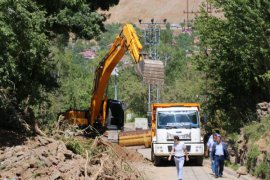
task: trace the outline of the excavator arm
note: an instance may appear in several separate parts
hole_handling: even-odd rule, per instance
[[[123,26],[123,27],[121,32],[114,42],[112,46],[109,51],[100,63],[96,70],[95,74],[94,87],[92,92],[92,96],[90,108],[89,112],[90,116],[90,124],[93,125],[95,121],[98,117],[100,113],[102,106],[102,102],[104,98],[104,94],[111,74],[113,70],[124,55],[127,50],[130,54],[135,63],[141,62],[142,58],[140,53],[142,46],[134,29],[131,24],[127,24]],[[102,125],[104,128],[105,124],[106,115],[105,108],[103,108],[102,117]],[[103,105],[106,106],[106,101]]]

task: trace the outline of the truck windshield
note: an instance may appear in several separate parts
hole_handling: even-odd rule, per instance
[[[194,110],[190,110],[186,111],[174,111],[158,112],[158,118],[157,116],[158,124],[158,128],[197,128],[199,127],[198,118],[198,112]]]

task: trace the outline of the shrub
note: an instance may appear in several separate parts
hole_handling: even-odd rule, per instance
[[[257,158],[260,153],[258,148],[257,146],[253,144],[250,148],[247,153],[247,160],[246,165],[249,171],[252,173],[254,172],[254,167],[256,166],[256,162]]]
[[[84,149],[78,141],[74,139],[71,139],[67,141],[66,144],[67,149],[71,150],[73,153],[82,155],[84,153]]]
[[[228,140],[229,142],[233,147],[235,149],[239,148],[238,147],[238,142],[237,144],[238,137],[239,139],[238,133],[234,133],[236,132],[232,133],[228,135]]]
[[[266,179],[270,178],[270,174],[269,176],[270,171],[268,165],[264,162],[260,163],[257,167],[256,165],[255,171],[255,174],[256,176],[264,179],[266,178]]]
[[[270,125],[270,116],[266,116],[268,117],[263,118],[260,123],[259,123],[255,121],[253,122],[249,125],[244,128],[244,133],[247,138],[248,139],[252,139],[250,140],[254,141],[258,140],[261,136],[269,131]]]

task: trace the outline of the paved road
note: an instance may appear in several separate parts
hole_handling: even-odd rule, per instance
[[[141,171],[145,173],[147,179],[156,180],[177,180],[176,168],[173,162],[169,163],[171,162],[164,161],[162,166],[158,167],[153,166],[152,163],[147,164],[137,164],[137,168]],[[209,160],[207,159],[205,162],[203,166],[198,166],[195,164],[191,162],[187,163],[185,163],[183,175],[183,179],[186,180],[207,180],[216,179],[211,173]],[[229,168],[225,168],[224,174],[222,178],[218,178],[218,179],[227,180],[237,179],[238,180],[240,179],[245,180],[251,180],[254,178],[246,176],[241,176],[241,178],[236,178],[237,174]],[[138,152],[142,154],[145,158],[150,159],[150,155],[151,151],[148,147],[147,149],[137,149]]]

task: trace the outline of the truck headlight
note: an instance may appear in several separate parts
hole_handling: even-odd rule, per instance
[[[164,152],[163,146],[159,145],[156,146],[156,151],[159,152]]]
[[[195,151],[197,152],[202,151],[203,148],[202,145],[198,145],[196,146],[195,147]]]

